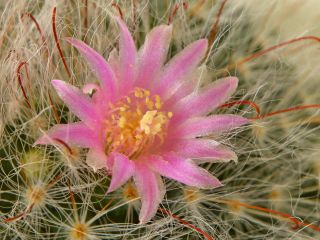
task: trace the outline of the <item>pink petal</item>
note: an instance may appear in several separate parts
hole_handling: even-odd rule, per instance
[[[144,86],[154,80],[155,77],[159,72],[166,58],[166,57],[170,42],[172,33],[172,25],[161,25],[153,28],[151,32],[147,34],[146,39],[144,44],[141,48],[139,54],[139,65],[137,81],[137,86]]]
[[[101,90],[100,86],[96,85],[98,84],[89,83],[87,84],[85,84],[82,89],[82,92],[87,95],[91,95],[92,102],[96,105],[97,109],[97,111],[101,110],[102,105],[105,106],[104,104],[103,104],[105,100],[103,99],[104,97]]]
[[[90,129],[84,124],[81,122],[76,123],[62,124],[56,125],[49,130],[46,134],[38,139],[34,144],[53,144],[57,143],[56,139],[61,140],[70,145],[89,148],[95,147],[100,144],[99,139],[95,132]]]
[[[249,123],[249,120],[243,117],[235,115],[214,115],[207,117],[200,117],[191,119],[185,122],[176,129],[169,133],[175,136],[183,136],[183,138],[192,137],[203,136],[208,135],[214,133],[219,133],[227,131],[245,124]]]
[[[195,86],[194,81],[191,80],[184,83],[174,92],[172,94],[169,98],[165,100],[163,108],[167,110],[168,111],[172,111],[172,106],[173,106],[180,100],[191,93],[194,90]]]
[[[87,83],[89,84],[85,84],[82,89],[83,93],[86,94],[93,94],[94,91],[100,91],[100,87],[96,84],[92,83]]]
[[[206,39],[201,39],[194,42],[189,45],[173,58],[166,66],[163,73],[158,82],[154,85],[155,92],[161,95],[172,95],[172,92],[175,92],[177,88],[181,85],[181,81],[185,79],[189,74],[193,72],[204,57],[207,50],[208,43]]]
[[[236,161],[237,157],[235,153],[227,147],[213,140],[203,139],[186,139],[182,140],[176,140],[175,143],[172,142],[170,147],[167,147],[167,149],[176,152],[177,154],[187,158],[194,158],[198,159],[197,162],[215,162],[219,161],[219,162],[223,161],[224,162],[232,160]]]
[[[173,106],[182,99],[188,95],[189,95],[196,89],[200,79],[202,75],[204,70],[201,68],[197,68],[194,72],[185,77],[185,81],[175,90],[177,91],[171,91],[172,96],[166,96],[169,98],[165,99],[164,105],[163,107],[168,111],[172,111],[172,106]]]
[[[150,159],[149,162],[150,165],[155,171],[164,176],[175,180],[190,186],[201,188],[214,188],[222,186],[219,180],[213,176],[207,171],[205,169],[201,168],[194,164],[191,160],[180,157],[174,154],[167,154],[161,157],[157,156]]]
[[[103,57],[83,42],[79,40],[71,38],[67,38],[66,40],[75,47],[79,50],[79,51],[85,58],[94,72],[97,76],[100,81],[101,79],[101,85],[102,89],[105,94],[105,98],[109,99],[113,99],[115,97],[116,91],[116,80],[113,71]]]
[[[128,181],[129,178],[133,176],[134,170],[134,163],[125,156],[119,153],[112,153],[113,162],[112,175],[112,179],[108,190],[107,193],[109,193],[115,190]]]
[[[95,125],[100,122],[100,118],[98,114],[95,110],[94,106],[90,98],[83,93],[82,91],[75,87],[63,81],[59,80],[52,80],[52,84],[60,97],[74,114],[76,115],[82,120],[90,126]]]
[[[108,62],[112,69],[117,79],[121,78],[118,76],[120,76],[119,71],[119,59],[118,52],[116,48],[114,48],[110,53],[108,58]]]
[[[109,169],[108,164],[109,159],[108,158],[103,151],[102,148],[93,148],[89,150],[86,157],[86,161],[87,165],[91,167],[95,172],[99,169],[100,169],[104,168]]]
[[[164,197],[165,192],[165,188],[162,181],[161,177],[156,173],[151,170],[143,163],[138,163],[137,161],[134,179],[138,191],[141,198],[142,204],[140,213],[139,217],[140,223],[145,223],[149,221],[155,214],[159,205]]]
[[[175,121],[191,117],[192,116],[196,116],[208,113],[210,111],[212,111],[222,104],[227,101],[237,88],[238,79],[234,77],[229,77],[227,78],[221,79],[214,82],[211,86],[207,87],[208,89],[202,93],[198,94],[194,93],[181,100],[174,108],[173,112],[175,112]]]
[[[126,25],[120,18],[116,18],[118,24],[120,29],[119,52],[119,72],[121,75],[121,83],[122,89],[120,90],[122,94],[126,94],[126,92],[132,88],[134,80],[135,80],[135,67],[137,56],[137,52],[134,41]]]

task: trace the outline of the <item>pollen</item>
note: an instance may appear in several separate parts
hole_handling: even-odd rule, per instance
[[[167,130],[169,121],[173,114],[172,112],[163,111],[163,103],[159,95],[152,95],[150,91],[140,88],[135,88],[133,92],[128,96],[125,97],[113,104],[109,104],[108,115],[105,122],[106,124],[105,152],[107,155],[114,151],[119,152],[127,156],[131,159],[136,159],[150,147],[156,140],[158,144],[162,143]]]
[[[159,133],[161,131],[162,125],[164,125],[167,119],[161,112],[159,114],[157,110],[152,110],[154,111],[148,111],[145,113],[140,121],[140,129],[143,130],[146,135],[155,135]]]

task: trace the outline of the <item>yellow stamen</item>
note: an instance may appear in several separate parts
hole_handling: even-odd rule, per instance
[[[163,104],[159,95],[151,95],[150,91],[140,88],[136,88],[132,94],[113,104],[109,104],[110,117],[106,121],[106,130],[107,128],[105,150],[107,155],[113,151],[118,151],[132,159],[136,159],[157,139],[161,145],[165,136],[169,120],[173,114],[172,112],[165,112],[161,110]]]

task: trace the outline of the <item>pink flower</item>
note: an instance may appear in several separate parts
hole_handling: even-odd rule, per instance
[[[60,97],[74,114],[78,116],[81,121],[74,123],[57,125],[50,129],[47,134],[37,140],[37,144],[52,144],[57,138],[73,146],[89,148],[86,161],[94,170],[105,168],[112,172],[112,177],[108,192],[112,192],[121,186],[132,177],[141,197],[142,205],[139,218],[142,223],[149,221],[155,214],[159,205],[165,195],[165,188],[160,175],[197,188],[215,188],[222,185],[219,180],[196,164],[208,162],[235,160],[236,156],[232,150],[205,136],[213,133],[218,134],[247,123],[247,119],[234,115],[207,115],[227,100],[236,89],[238,81],[234,76],[219,80],[204,89],[197,91],[195,86],[197,78],[194,73],[206,53],[208,44],[206,39],[201,39],[192,43],[165,64],[166,56],[172,32],[172,26],[163,25],[155,27],[147,36],[144,44],[138,52],[133,40],[126,26],[121,20],[117,19],[120,30],[119,54],[115,50],[110,53],[108,62],[100,55],[84,43],[75,39],[66,39],[69,43],[76,47],[86,60],[100,81],[100,85],[88,84],[81,90],[61,80],[52,80],[52,84]],[[94,90],[91,98],[86,94]]]

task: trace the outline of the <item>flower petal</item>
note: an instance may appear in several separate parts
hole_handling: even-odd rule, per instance
[[[122,94],[126,94],[132,87],[135,79],[135,67],[137,56],[137,52],[134,41],[126,25],[121,19],[122,18],[117,17],[116,19],[119,26],[120,31],[119,50],[119,72],[121,80],[121,84],[122,88],[120,90]]]
[[[90,94],[91,96],[94,92],[95,91],[100,91],[100,87],[96,84],[92,83],[87,83],[89,84],[85,84],[82,88],[82,92],[85,94]]]
[[[100,117],[97,112],[96,112],[93,104],[90,98],[83,93],[82,91],[75,87],[63,81],[59,80],[52,80],[52,84],[56,90],[61,99],[64,101],[71,111],[87,124],[91,127],[91,125],[95,125],[100,121]]]
[[[205,92],[198,94],[194,93],[186,97],[177,103],[173,110],[176,114],[175,113],[174,121],[181,120],[194,116],[202,115],[210,111],[212,111],[222,104],[227,101],[237,88],[238,80],[236,77],[228,77],[215,81]]]
[[[151,158],[149,162],[150,165],[155,171],[164,176],[178,181],[187,185],[205,189],[209,188],[213,188],[222,186],[219,180],[213,176],[206,170],[194,164],[190,159],[186,159],[177,155],[169,153],[163,156],[163,158],[159,157],[159,156]]]
[[[134,178],[135,183],[138,191],[141,198],[142,204],[139,216],[140,223],[145,223],[149,221],[155,214],[159,205],[164,197],[165,192],[165,188],[162,181],[161,177],[146,166],[145,163],[136,163],[136,168]]]
[[[103,151],[102,148],[93,148],[89,150],[86,157],[86,162],[88,166],[92,167],[95,172],[99,169],[100,169],[104,168],[109,169],[108,164],[109,160],[108,158]]]
[[[108,61],[107,61],[111,67],[117,79],[119,79],[119,59],[118,52],[116,48],[114,48],[110,53],[108,59]]]
[[[167,96],[167,98],[164,103],[164,109],[165,107],[168,111],[172,111],[172,106],[173,106],[182,99],[187,96],[191,94],[196,89],[200,79],[202,78],[203,70],[204,72],[203,68],[199,67],[194,71],[194,72],[185,77],[185,81],[175,90],[177,91],[171,91],[172,96]]]
[[[92,83],[88,83],[83,86],[82,91],[85,94],[91,96],[92,101],[96,108],[98,112],[101,108],[101,102],[104,102],[105,100],[101,98],[105,98],[103,93],[102,92],[101,87],[96,84]]]
[[[134,170],[134,163],[125,156],[119,153],[111,153],[113,160],[112,175],[112,179],[108,190],[107,193],[109,193],[115,190],[128,181],[129,178],[133,176]]]
[[[165,61],[171,38],[172,32],[172,25],[161,25],[153,28],[151,32],[147,34],[146,39],[144,44],[141,48],[139,54],[139,66],[137,78],[137,85],[142,87],[151,82],[159,72],[161,68]]]
[[[79,50],[79,51],[85,58],[96,75],[101,82],[101,86],[103,91],[105,94],[105,98],[109,99],[109,100],[114,98],[116,93],[116,81],[115,76],[112,70],[109,65],[103,57],[93,49],[91,48],[83,42],[79,40],[72,38],[66,38],[67,41]]]
[[[97,135],[90,129],[86,125],[81,122],[76,123],[62,124],[56,125],[49,130],[46,134],[38,139],[34,144],[48,144],[55,143],[55,139],[61,140],[66,143],[74,146],[90,148],[95,147],[100,143]]]
[[[225,146],[213,140],[203,139],[186,139],[182,140],[171,141],[172,142],[170,147],[167,147],[167,149],[176,152],[177,154],[187,158],[193,158],[197,159],[197,162],[226,162],[232,160],[237,161],[237,156],[232,150]]]
[[[200,39],[190,44],[173,58],[166,66],[163,73],[158,82],[155,83],[154,90],[157,93],[161,95],[167,95],[171,96],[173,91],[174,93],[181,84],[181,80],[185,80],[186,76],[193,72],[204,57],[207,50],[208,44],[207,39]]]
[[[171,135],[178,136],[183,136],[183,138],[192,137],[203,136],[208,135],[214,133],[218,133],[225,132],[245,124],[249,123],[249,120],[243,117],[235,115],[229,115],[214,115],[207,117],[203,117],[195,118],[188,120],[184,123],[171,133]]]

